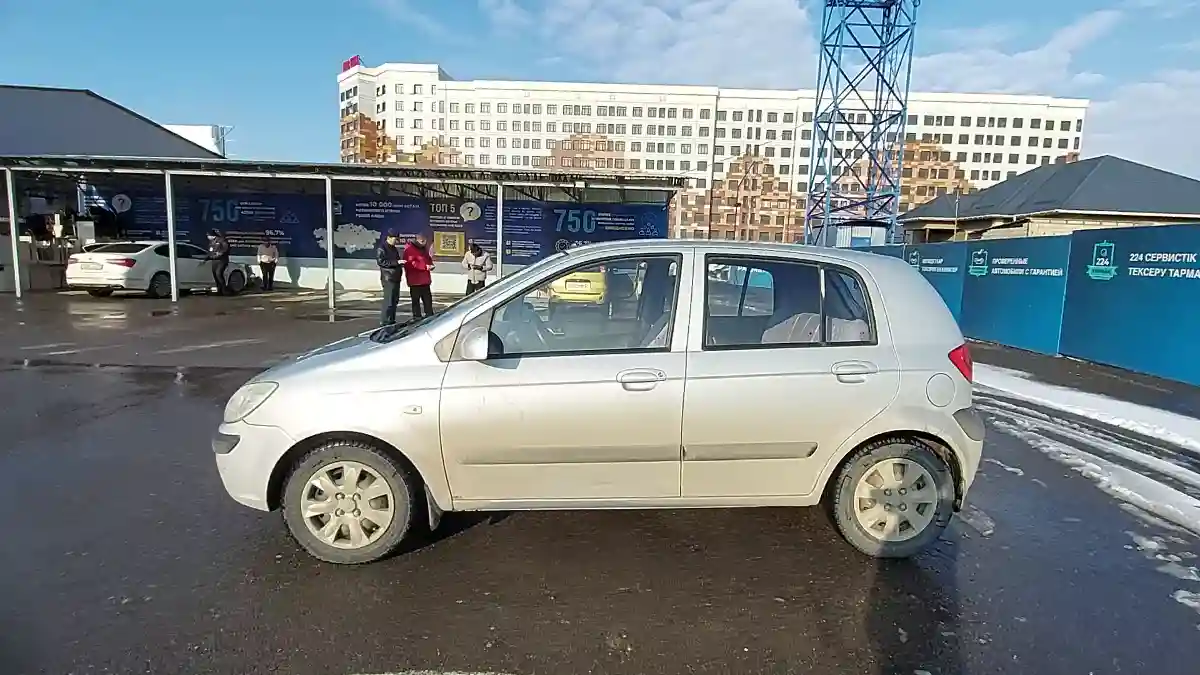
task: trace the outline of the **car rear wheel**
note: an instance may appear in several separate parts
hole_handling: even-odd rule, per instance
[[[114,293],[113,289],[93,289],[87,291],[89,295],[99,298],[109,297]]]
[[[246,289],[247,283],[246,275],[241,270],[235,270],[229,273],[227,280],[227,287],[231,294],[238,294],[242,292]]]
[[[832,495],[832,515],[838,530],[849,543],[865,554],[881,558],[904,558],[917,554],[935,542],[947,526],[954,511],[955,490],[953,474],[943,460],[927,445],[916,439],[891,438],[873,443],[855,452],[839,471]]]
[[[338,564],[359,564],[372,562],[388,556],[400,547],[418,515],[417,497],[421,483],[407,467],[369,444],[349,441],[332,441],[306,454],[291,472],[284,490],[283,516],[290,533],[305,550],[322,561]]]
[[[171,281],[169,273],[165,272],[157,272],[151,279],[147,292],[150,297],[158,299],[170,297],[171,293]]]

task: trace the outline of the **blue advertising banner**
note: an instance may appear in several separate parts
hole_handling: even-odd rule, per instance
[[[475,242],[494,255],[497,237],[496,201],[490,200],[430,200],[378,197],[345,197],[334,200],[334,244],[336,258],[372,258],[375,245],[392,228],[405,239],[425,234],[435,259],[457,261],[465,254],[468,243]],[[227,235],[234,255],[251,255],[266,237],[275,240],[285,258],[326,258],[325,208],[324,195],[178,193],[175,197],[177,239],[206,247],[206,232],[216,227]],[[585,243],[638,238],[664,238],[668,234],[666,205],[561,203],[506,200],[504,207],[504,263],[522,265],[533,263],[552,253]],[[112,191],[105,195],[94,191],[86,201],[114,212],[128,238],[166,239],[166,200],[162,192]]]
[[[185,240],[185,236],[198,245],[207,246],[206,235],[212,228],[222,231],[230,244],[232,255],[255,255],[258,245],[270,237],[278,246],[282,255],[292,257],[311,257],[324,258],[325,202],[323,195],[280,194],[176,194],[176,216],[177,228],[183,223],[188,223],[187,234],[177,235],[180,240]],[[165,234],[165,221],[161,227],[163,238]]]
[[[1200,224],[1078,231],[1073,234],[1060,351],[1066,355],[1193,384],[1200,385],[1200,358],[1196,358],[1197,338],[1200,334]]]
[[[906,260],[920,271],[941,296],[956,320],[961,320],[963,288],[967,255],[967,242],[948,242],[944,243],[908,245],[904,247],[904,255]]]
[[[964,282],[960,323],[963,333],[968,337],[1053,355],[1058,353],[1060,332],[1067,282],[1066,271],[1071,250],[1071,237],[1055,236],[969,242],[967,274]]]

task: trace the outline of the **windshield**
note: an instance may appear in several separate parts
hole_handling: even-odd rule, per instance
[[[531,276],[535,275],[546,266],[560,260],[568,255],[565,250],[549,256],[510,275],[505,276],[495,283],[471,295],[462,298],[440,313],[415,321],[382,327],[372,332],[368,338],[374,342],[387,343],[411,335],[419,328],[429,324],[432,320],[444,317],[449,313],[465,313],[496,295],[506,293],[510,288],[521,285]]]
[[[440,315],[430,315],[418,320],[384,326],[370,333],[369,338],[371,341],[379,343],[387,343],[411,334],[420,327],[427,324]]]

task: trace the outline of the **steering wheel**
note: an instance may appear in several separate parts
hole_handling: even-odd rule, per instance
[[[523,302],[519,305],[512,306],[503,318],[506,325],[506,337],[514,338],[518,352],[526,352],[533,353],[550,351],[547,337],[549,333],[530,304]],[[509,316],[509,312],[519,306],[521,308]]]

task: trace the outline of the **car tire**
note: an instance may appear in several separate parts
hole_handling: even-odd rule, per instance
[[[876,558],[908,558],[924,550],[938,540],[954,513],[955,493],[954,477],[950,469],[931,447],[917,439],[894,437],[874,442],[858,450],[843,464],[836,477],[830,507],[835,525],[843,537],[860,552]],[[880,495],[879,499],[861,498],[867,491]],[[899,480],[895,475],[897,465],[905,467]],[[886,529],[897,521],[890,536]],[[901,486],[912,480],[907,490]],[[864,525],[874,520],[873,526]]]
[[[158,272],[153,275],[147,289],[147,295],[152,298],[159,299],[165,298],[171,296],[171,281],[170,274],[166,272]]]
[[[86,291],[93,297],[102,298],[110,297],[114,293],[113,289],[94,289]]]
[[[247,286],[247,279],[245,274],[239,270],[234,270],[228,274],[227,281],[227,287],[230,293],[234,295],[239,294],[245,290]]]
[[[283,518],[292,536],[309,554],[324,562],[346,565],[369,563],[388,557],[400,547],[421,517],[418,498],[422,493],[420,480],[411,469],[372,445],[357,441],[331,441],[305,454],[292,469],[285,485],[283,495]],[[364,468],[371,478],[385,481],[391,521],[379,527],[380,531],[366,534],[367,542],[359,547],[345,541],[351,537],[350,518],[359,523],[358,532],[364,532],[371,523],[368,510],[364,506],[362,518],[354,518],[354,514],[339,509],[326,516],[305,517],[305,506],[325,503],[316,497],[326,493],[313,483],[321,477],[331,481],[332,489],[343,491],[328,495],[335,503],[361,503],[353,494],[359,494],[364,500],[376,483],[370,482],[359,492],[348,494],[347,487],[334,479],[343,465],[352,465]],[[334,518],[342,519],[343,525],[336,525],[333,531],[334,542],[322,536]],[[370,502],[361,502],[376,507],[382,506],[376,497]],[[339,502],[337,494],[344,496]]]

